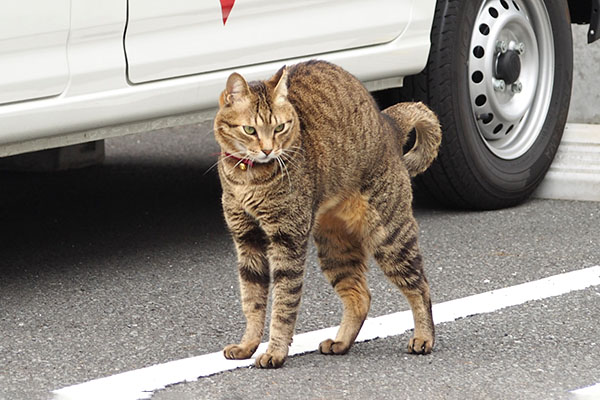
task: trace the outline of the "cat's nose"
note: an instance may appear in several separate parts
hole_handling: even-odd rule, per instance
[[[272,151],[272,149],[262,149],[262,152],[266,155],[268,156]]]

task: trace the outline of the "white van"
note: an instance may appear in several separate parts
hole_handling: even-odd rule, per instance
[[[339,64],[362,80],[381,102],[420,99],[437,111],[443,126],[444,138],[440,156],[430,170],[418,179],[418,185],[433,196],[457,207],[492,208],[509,206],[525,199],[541,181],[553,158],[566,121],[572,82],[572,48],[571,23],[590,23],[589,41],[597,40],[599,0],[286,0],[101,0],[24,0],[0,2],[0,158],[55,148],[57,153],[82,143],[101,145],[106,138],[171,126],[194,123],[213,116],[218,96],[228,75],[234,70],[253,80],[268,77],[282,65],[317,57]]]

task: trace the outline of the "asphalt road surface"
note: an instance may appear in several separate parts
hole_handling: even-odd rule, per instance
[[[234,251],[221,214],[219,185],[215,170],[205,173],[216,159],[217,148],[208,124],[108,140],[105,164],[77,171],[41,174],[0,172],[0,400],[48,399],[52,390],[160,363],[215,352],[240,338],[244,325],[238,293]],[[346,356],[330,357],[314,353],[293,357],[280,370],[237,369],[157,391],[152,399],[367,399],[553,399],[570,398],[569,391],[600,383],[600,286],[593,287],[437,325],[436,347],[430,356],[411,356],[403,351],[411,333],[359,343]],[[600,203],[532,200],[516,208],[489,212],[468,212],[418,207],[415,213],[421,229],[421,244],[435,304],[600,264]],[[296,332],[301,333],[337,325],[341,317],[341,304],[319,271],[315,251],[311,245],[304,294]],[[373,298],[370,316],[378,316],[408,309],[407,302],[373,264],[369,276]]]

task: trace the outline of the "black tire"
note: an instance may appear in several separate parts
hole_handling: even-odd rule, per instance
[[[421,74],[406,78],[401,98],[424,101],[439,115],[443,131],[443,140],[438,158],[427,172],[416,178],[417,194],[431,196],[447,206],[472,209],[496,209],[516,205],[528,198],[542,180],[550,165],[560,142],[566,121],[570,100],[572,80],[572,39],[567,0],[539,0],[537,8],[545,6],[552,34],[554,51],[554,65],[553,84],[546,115],[539,118],[541,129],[537,129],[528,146],[522,149],[523,154],[509,159],[497,155],[491,150],[497,141],[491,140],[487,141],[480,132],[474,110],[473,97],[469,89],[470,79],[467,66],[473,50],[471,40],[475,29],[480,29],[481,10],[492,1],[496,1],[504,7],[529,7],[531,0],[438,0],[431,35],[432,44],[427,66]],[[523,116],[519,124],[527,119]]]

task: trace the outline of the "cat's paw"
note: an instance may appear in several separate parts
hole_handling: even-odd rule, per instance
[[[341,342],[337,342],[331,339],[328,339],[320,343],[319,347],[319,351],[323,354],[332,355],[342,355],[347,353],[350,348],[350,345]]]
[[[431,353],[433,346],[433,338],[416,337],[412,337],[409,342],[407,349],[408,353],[415,354],[427,354]]]
[[[272,353],[267,352],[267,353],[262,354],[257,357],[255,363],[256,367],[261,368],[280,368],[284,363],[287,355],[279,355]]]
[[[225,347],[223,351],[225,358],[230,359],[247,359],[251,357],[254,353],[256,351],[256,347],[246,346],[239,344],[232,344]]]

